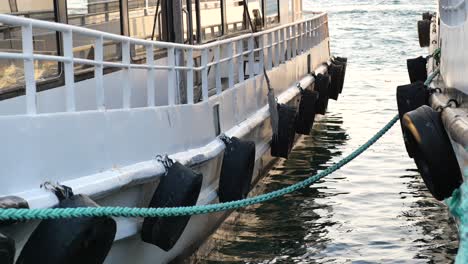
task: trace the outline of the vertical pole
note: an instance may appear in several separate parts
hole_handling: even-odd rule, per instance
[[[280,61],[280,46],[281,44],[279,40],[279,30],[275,30],[274,32],[275,40],[275,55],[274,66],[277,67],[279,65]]]
[[[242,39],[237,42],[237,51],[239,56],[237,57],[238,59],[238,81],[239,83],[243,81],[244,81],[244,67],[243,50],[244,52],[243,45],[243,41]]]
[[[148,68],[147,73],[148,73],[147,82],[147,103],[148,107],[154,107],[155,105],[155,69],[151,67],[153,66],[154,66],[154,53],[153,49],[154,49],[153,45],[147,45],[146,48],[146,55],[147,65],[152,68]]]
[[[272,37],[273,33],[269,32],[271,33],[268,33],[268,50],[267,65],[266,69],[269,70],[271,70],[273,65],[273,55],[272,48],[273,42]]]
[[[285,33],[285,29],[281,29],[280,32],[281,43],[280,48],[280,59],[281,63],[284,63],[286,59],[285,56],[286,56],[285,51],[287,48],[286,49]]]
[[[173,48],[169,48],[167,49],[168,55],[168,64],[169,68],[168,73],[168,105],[174,105],[175,101],[176,91],[175,92],[176,86],[175,65],[175,49]]]
[[[187,67],[189,68],[187,71],[187,103],[189,104],[193,104],[194,102],[193,80],[194,79],[193,62],[193,49],[188,49],[187,56]]]
[[[130,67],[130,45],[129,41],[123,41],[122,44],[122,63],[125,64],[125,68],[122,69],[123,85],[123,108],[128,110],[131,106],[131,85],[129,69]]]
[[[260,63],[258,69],[258,74],[262,74],[263,73],[264,63],[264,34],[257,38],[259,38],[259,49],[260,47],[259,56],[259,61]]]
[[[202,95],[203,101],[207,101],[209,96],[208,93],[208,65],[207,67],[208,61],[208,49],[206,48],[202,50],[201,64],[203,68],[202,69]]]
[[[32,115],[36,115],[37,111],[36,92],[37,94],[35,78],[34,60],[33,55],[34,51],[33,42],[33,37],[32,26],[33,25],[29,24],[22,27],[23,49],[24,56],[26,56],[24,60],[24,74],[26,89],[26,106],[27,114]]]
[[[254,48],[255,50],[254,43],[254,38],[252,35],[248,40],[248,47],[249,51],[250,51],[248,55],[249,69],[249,78],[253,78],[255,76],[254,61]]]
[[[296,30],[296,25],[293,25],[291,26],[292,32],[291,48],[292,58],[295,58],[297,54],[296,37],[297,39]]]
[[[73,53],[73,49],[72,30],[61,33],[63,37],[63,41],[64,57],[68,59],[64,64],[65,87],[66,93],[66,108],[67,112],[74,112],[76,109],[75,97],[74,82],[74,74]]]
[[[227,55],[229,59],[228,62],[228,84],[229,88],[232,88],[234,85],[234,69],[233,50],[233,42],[229,42],[228,44],[227,51],[228,54]]]
[[[286,27],[286,48],[287,60],[290,60],[291,58],[291,46],[290,33],[291,27],[289,26],[290,27]]]
[[[105,108],[104,94],[103,73],[103,41],[104,43],[102,36],[96,38],[95,43],[95,60],[98,64],[95,67],[95,77],[96,95],[96,99],[97,109],[100,110],[104,110]]]
[[[220,47],[218,44],[214,49],[214,61],[216,62],[215,69],[215,74],[216,90],[217,94],[221,94],[222,90],[221,75],[221,66],[219,60],[220,62]]]

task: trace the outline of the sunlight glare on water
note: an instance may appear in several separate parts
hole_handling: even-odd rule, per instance
[[[453,261],[458,245],[456,227],[443,204],[438,202],[427,192],[412,160],[407,157],[398,123],[374,146],[360,157],[339,171],[315,185],[275,201],[247,208],[236,213],[236,221],[227,221],[209,242],[216,246],[214,251],[197,263],[449,263]],[[427,55],[427,51],[418,47],[416,22],[424,11],[435,11],[437,2],[430,0],[373,1],[345,0],[304,0],[304,8],[310,10],[324,10],[329,12],[332,54],[349,57],[349,61],[344,91],[337,102],[331,101],[327,115],[318,120],[311,135],[302,137],[288,160],[277,164],[262,181],[262,192],[272,191],[300,181],[336,162],[370,138],[397,113],[395,95],[395,87],[409,82],[406,71],[406,58]]]

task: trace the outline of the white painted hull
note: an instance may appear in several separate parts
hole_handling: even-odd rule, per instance
[[[44,208],[56,205],[57,200],[52,193],[39,188],[41,182],[50,181],[72,186],[75,193],[87,194],[102,206],[146,207],[164,171],[163,167],[153,159],[157,154],[167,154],[203,174],[203,185],[197,204],[218,203],[217,189],[224,147],[220,140],[216,139],[213,112],[213,105],[219,105],[221,132],[256,142],[256,159],[253,182],[257,181],[274,159],[269,155],[271,135],[264,77],[259,75],[235,86],[218,95],[210,97],[208,101],[190,105],[159,106],[124,109],[111,109],[104,111],[94,109],[89,102],[94,102],[90,80],[77,84],[77,91],[90,100],[78,101],[77,107],[87,111],[67,113],[55,113],[65,107],[56,98],[64,95],[64,87],[39,93],[37,99],[40,115],[23,115],[24,96],[0,102],[0,134],[5,140],[0,153],[0,157],[6,165],[0,167],[0,175],[16,175],[0,185],[0,195],[15,195],[28,200],[30,208]],[[142,219],[117,219],[117,236],[105,263],[165,263],[188,256],[210,235],[230,212],[192,216],[182,236],[172,250],[166,252],[153,245],[142,242],[140,236]],[[279,102],[297,106],[299,91],[295,84],[300,81],[303,88],[312,85],[313,77],[307,73],[307,55],[312,54],[312,68],[322,72],[326,68],[320,65],[329,59],[329,45],[327,37],[310,50],[270,70],[269,74]],[[17,255],[36,225],[32,223],[11,225],[0,230],[8,235],[17,241]],[[105,88],[108,93],[118,92],[118,82],[113,84],[113,78],[110,74],[105,81],[111,84]],[[137,106],[144,97],[135,96],[132,104]],[[144,78],[136,76],[134,82],[145,82]],[[116,108],[120,108],[119,102],[108,102]],[[109,95],[105,98],[121,98]]]

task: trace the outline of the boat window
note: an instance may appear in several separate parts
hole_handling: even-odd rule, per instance
[[[55,21],[54,0],[18,0],[14,1],[2,0],[0,3],[0,13],[14,15],[42,20]],[[0,93],[13,88],[17,88],[24,85],[23,61],[19,60],[0,59]],[[33,28],[33,41],[34,53],[38,54],[57,55],[58,45],[56,33],[48,30]],[[10,26],[6,24],[0,24],[0,52],[13,52],[22,53],[22,48],[21,27],[14,26]],[[35,77],[38,82],[47,80],[59,76],[59,63],[51,61],[35,61]]]
[[[275,25],[279,23],[279,1],[277,0],[265,0],[265,8],[264,6],[265,17],[264,22],[265,20],[265,26],[267,27]]]
[[[67,7],[68,23],[74,25],[100,31],[116,34],[121,34],[120,9],[120,5],[119,0],[67,0]],[[94,59],[94,48],[95,38],[88,37],[74,32],[73,38],[74,58]],[[121,52],[120,45],[112,41],[104,40],[104,60],[108,61],[117,60],[121,57],[120,50]],[[77,73],[84,69],[93,67],[92,66],[75,64],[75,69]]]
[[[222,35],[222,17],[221,4],[221,0],[200,0],[200,13],[201,35],[201,39],[205,42],[216,38]]]
[[[247,22],[244,16],[244,13],[243,0],[227,0],[225,10],[226,8],[226,21],[227,29],[225,30],[227,34],[235,33],[239,31],[240,30],[244,30],[248,28]]]
[[[161,11],[160,0],[128,0],[129,26],[129,32],[130,36],[141,39],[154,40],[160,40],[160,36],[161,34],[160,30],[161,20]],[[139,45],[132,48],[133,57],[139,58],[146,55],[146,51],[145,47]],[[155,22],[155,15],[157,11],[158,13],[157,19]]]

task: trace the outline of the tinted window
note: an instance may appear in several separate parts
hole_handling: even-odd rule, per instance
[[[54,6],[53,0],[18,0],[14,1],[2,0],[0,4],[0,13],[15,15],[24,17],[50,21],[55,21]],[[24,85],[23,62],[20,60],[10,60],[2,59],[0,62],[0,92],[8,88],[12,88]],[[33,28],[33,41],[34,53],[38,54],[57,55],[57,33],[43,29]],[[16,27],[9,25],[0,25],[0,51],[5,52],[22,52],[22,42],[21,27]],[[58,63],[50,61],[35,61],[35,76],[37,81],[41,81],[56,77],[59,73]]]
[[[101,31],[117,34],[121,34],[120,11],[120,7],[119,0],[67,0],[67,6],[68,22],[69,24]],[[79,34],[74,33],[73,38],[74,54],[75,58],[94,59],[94,47],[95,39]],[[121,57],[120,45],[111,41],[105,40],[104,43],[104,60],[108,61],[117,60]],[[78,70],[84,69],[90,67],[90,66],[75,64],[75,69]]]

